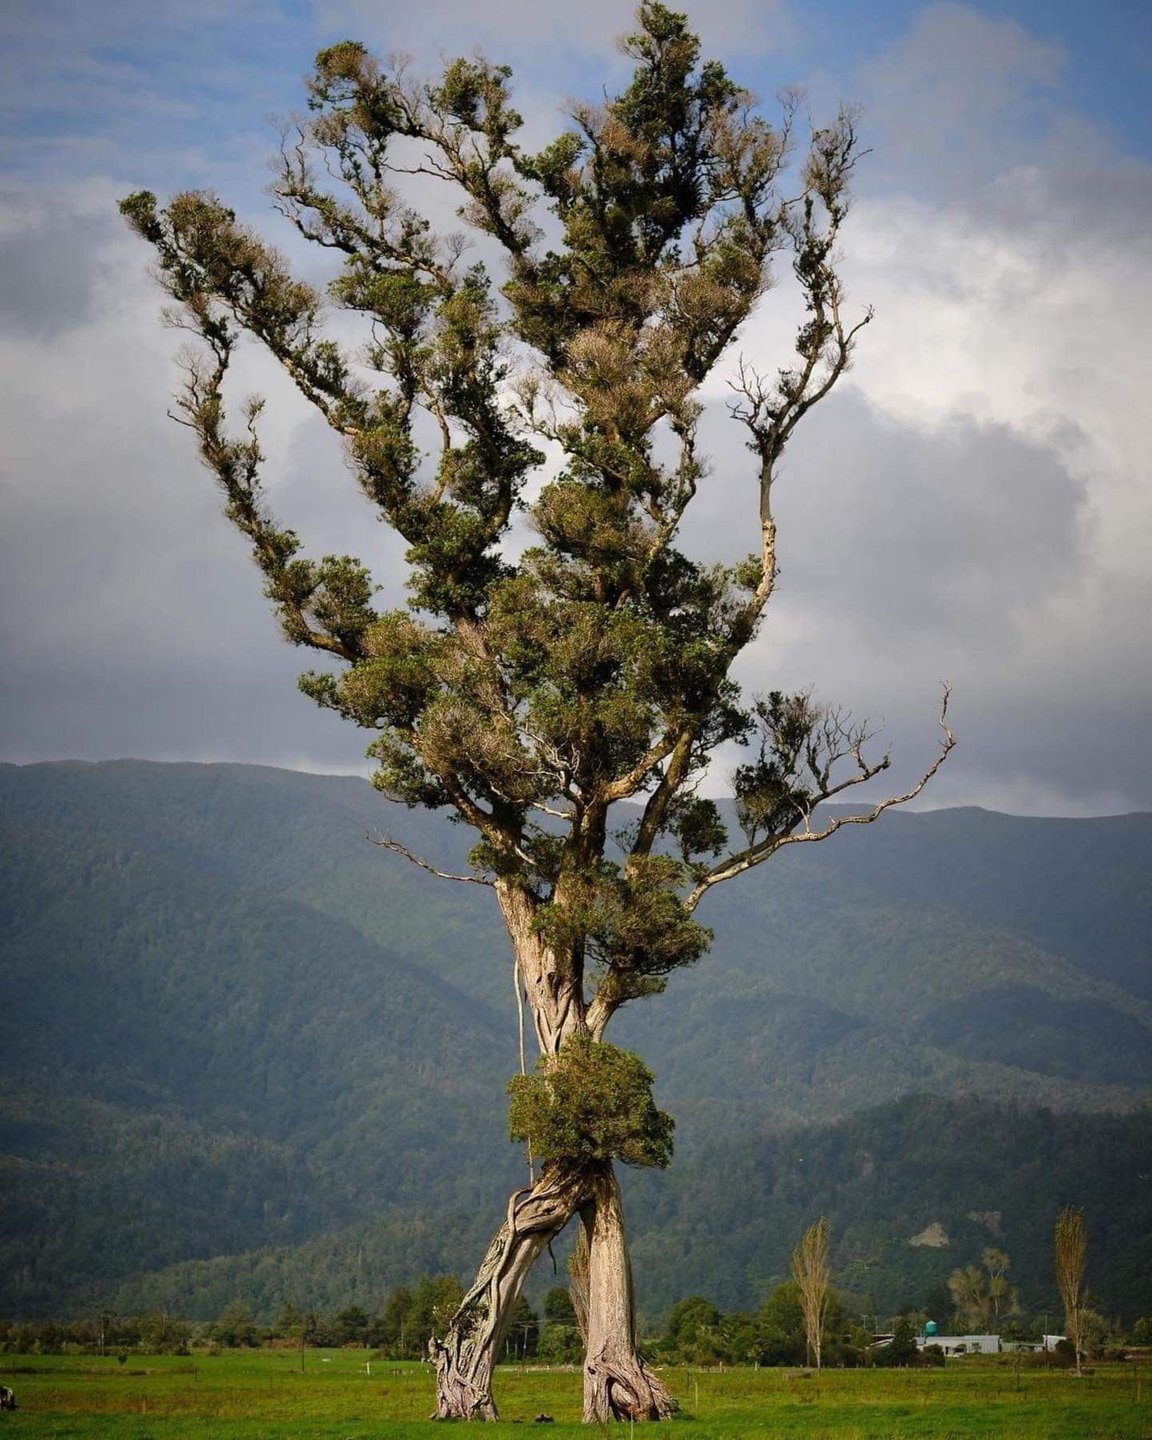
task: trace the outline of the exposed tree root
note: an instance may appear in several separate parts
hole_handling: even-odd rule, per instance
[[[590,1422],[617,1420],[649,1421],[667,1419],[676,1413],[678,1407],[661,1380],[649,1368],[644,1360],[634,1352],[614,1358],[603,1352],[594,1358],[586,1357],[584,1373],[584,1420]]]

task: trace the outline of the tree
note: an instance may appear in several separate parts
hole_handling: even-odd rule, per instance
[[[1084,1213],[1081,1208],[1065,1206],[1061,1210],[1054,1227],[1054,1258],[1057,1285],[1065,1312],[1065,1324],[1067,1336],[1075,1351],[1077,1376],[1082,1375],[1082,1362],[1084,1303],[1083,1284],[1086,1260],[1087,1236]]]
[[[537,1352],[540,1333],[540,1325],[539,1318],[525,1299],[521,1294],[516,1303],[505,1340],[505,1358],[523,1360],[534,1356]]]
[[[917,1364],[919,1357],[919,1353],[916,1341],[914,1322],[909,1315],[901,1315],[897,1319],[892,1340],[889,1344],[882,1346],[875,1352],[874,1363],[880,1367],[904,1367]]]
[[[380,1347],[390,1358],[410,1358],[409,1346],[421,1339],[410,1322],[414,1298],[409,1288],[401,1286],[391,1293],[379,1317]],[[420,1350],[416,1349],[414,1354],[419,1355]]]
[[[981,1267],[970,1265],[953,1271],[947,1284],[955,1304],[967,1323],[988,1325],[993,1331],[998,1329],[1003,1317],[1018,1309],[1018,1291],[1007,1279],[1006,1273],[1011,1265],[1009,1255],[994,1247],[986,1247],[981,1253]]]
[[[544,1301],[544,1323],[541,1329],[537,1350],[537,1357],[552,1363],[565,1364],[578,1362],[583,1350],[576,1314],[569,1291],[562,1286],[554,1286],[546,1293]]]
[[[187,1355],[193,1329],[187,1320],[159,1311],[150,1311],[139,1318],[139,1347],[147,1354],[168,1354]],[[225,1343],[250,1343],[246,1338],[241,1341],[230,1341]],[[42,1339],[42,1348],[48,1349]]]
[[[682,1299],[673,1306],[669,1316],[667,1337],[670,1350],[683,1362],[696,1364],[707,1363],[714,1359],[720,1339],[719,1333],[723,1318],[717,1307],[704,1297],[690,1296]]]
[[[829,1227],[827,1219],[821,1216],[805,1233],[791,1258],[791,1272],[799,1291],[803,1313],[808,1356],[814,1361],[817,1370],[822,1369],[822,1346],[830,1290],[829,1241]]]
[[[212,194],[182,193],[162,207],[148,191],[127,197],[121,210],[153,248],[176,322],[198,337],[176,405],[225,495],[225,513],[249,543],[287,638],[324,658],[300,683],[311,698],[371,732],[378,789],[403,805],[447,809],[476,832],[469,873],[452,874],[388,834],[379,842],[432,873],[493,889],[511,940],[517,991],[532,1020],[542,1068],[515,1093],[514,1130],[530,1136],[540,1175],[513,1196],[476,1279],[443,1337],[434,1341],[439,1416],[495,1416],[490,1377],[528,1268],[575,1214],[586,1236],[585,1413],[589,1419],[662,1417],[673,1403],[637,1352],[631,1277],[615,1163],[666,1164],[672,1126],[646,1095],[632,1130],[619,1098],[649,1091],[651,1080],[603,1039],[620,1006],[663,990],[669,974],[703,955],[711,938],[694,914],[713,889],[794,843],[816,841],[917,795],[953,744],[945,719],[941,755],[912,789],[857,814],[817,818],[817,805],[883,773],[889,757],[866,758],[867,728],[804,692],[742,700],[731,669],[761,627],[778,578],[773,493],[781,455],[797,424],[843,375],[868,312],[850,322],[834,264],[859,144],[851,113],[814,132],[804,160],[791,175],[796,105],[773,128],[717,62],[703,62],[684,16],[646,0],[624,48],[637,64],[632,82],[616,98],[572,110],[572,128],[535,155],[520,147],[507,67],[460,58],[427,85],[348,40],[320,52],[307,91],[311,117],[285,132],[273,187],[278,207],[300,234],[343,261],[330,298],[365,328],[362,353],[325,335],[322,297]],[[262,487],[258,399],[242,406],[243,429],[229,429],[226,380],[241,336],[262,343],[337,434],[365,496],[407,545],[409,608],[378,610],[370,573],[354,556],[305,557],[299,537],[273,516]],[[768,287],[773,258],[786,253],[806,310],[790,363],[769,375],[741,361],[730,410],[747,435],[754,553],[737,565],[702,565],[677,547],[683,519],[709,473],[698,443],[699,391]],[[455,187],[464,222],[506,273],[501,287],[458,237],[439,235],[396,194],[397,178],[415,172]],[[740,837],[731,843],[719,808],[696,791],[717,750],[733,741],[751,747],[733,776]],[[576,1115],[567,1084],[587,1068]]]
[[[361,1306],[352,1305],[344,1308],[333,1317],[333,1328],[337,1337],[336,1343],[340,1345],[365,1344],[371,1343],[372,1319]]]
[[[300,1340],[303,1328],[304,1318],[295,1303],[290,1300],[285,1300],[280,1305],[273,1327],[273,1333],[277,1338]]]
[[[563,1286],[554,1286],[546,1293],[544,1301],[544,1316],[546,1322],[576,1328],[576,1317],[570,1294]]]
[[[259,1330],[250,1308],[246,1302],[238,1299],[230,1302],[225,1306],[220,1315],[208,1328],[207,1335],[221,1345],[232,1348],[254,1347],[260,1344]]]
[[[778,1285],[760,1307],[756,1317],[759,1362],[764,1365],[782,1365],[803,1364],[805,1359],[806,1341],[803,1309],[799,1288],[794,1280]]]

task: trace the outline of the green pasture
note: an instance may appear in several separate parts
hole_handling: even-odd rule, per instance
[[[444,1434],[426,1420],[433,1404],[432,1376],[427,1366],[371,1360],[363,1350],[308,1351],[303,1366],[296,1350],[267,1350],[181,1357],[68,1357],[0,1356],[0,1379],[14,1388],[20,1409],[0,1415],[0,1440],[18,1436],[47,1440],[216,1440],[407,1440]],[[936,1371],[829,1371],[818,1377],[790,1370],[665,1371],[683,1412],[676,1420],[644,1428],[647,1440],[719,1440],[723,1437],[804,1437],[808,1440],[1093,1440],[1152,1440],[1152,1371],[1126,1365],[1101,1366],[1080,1381],[1070,1374],[967,1359]],[[480,1431],[493,1440],[518,1435],[543,1411],[557,1421],[540,1432],[569,1440],[597,1432],[579,1423],[580,1378],[577,1372],[505,1367],[498,1372],[497,1397],[504,1420]]]

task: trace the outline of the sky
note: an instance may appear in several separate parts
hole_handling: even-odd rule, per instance
[[[748,692],[805,687],[873,722],[900,786],[933,758],[941,682],[950,683],[957,747],[923,803],[1074,816],[1152,809],[1152,607],[1149,356],[1152,309],[1152,7],[1144,0],[918,4],[905,0],[697,0],[687,10],[706,47],[773,112],[783,88],[801,86],[815,120],[855,103],[867,149],[841,248],[850,306],[875,308],[851,373],[796,433],[777,491],[781,575],[769,622],[738,671]],[[297,246],[265,195],[278,120],[303,106],[302,79],[317,48],[345,37],[412,55],[416,73],[477,49],[511,66],[531,143],[562,129],[564,103],[610,92],[627,74],[613,39],[630,25],[630,7],[607,0],[200,0],[0,0],[0,761],[123,757],[259,762],[327,772],[363,771],[366,735],[312,706],[293,683],[309,657],[281,642],[242,542],[219,516],[219,497],[166,408],[178,377],[146,248],[120,222],[115,201],[134,189],[213,188],[317,281],[325,272]],[[267,396],[265,473],[274,508],[315,554],[352,551],[373,564],[388,602],[402,604],[403,549],[363,505],[335,442],[263,357],[246,354],[239,381]],[[712,472],[684,541],[698,557],[737,558],[756,546],[753,463],[726,412],[724,368],[702,391]],[[796,308],[784,274],[732,349],[766,370],[786,361]]]

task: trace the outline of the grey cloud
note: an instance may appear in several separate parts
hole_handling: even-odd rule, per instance
[[[835,615],[854,627],[882,628],[888,634],[933,631],[946,620],[978,628],[994,617],[999,628],[1044,603],[1080,560],[1084,539],[1083,489],[1053,451],[1031,444],[1006,429],[960,418],[934,432],[917,431],[886,419],[855,392],[843,389],[795,434],[773,494],[780,529],[781,590],[808,614]],[[693,550],[735,556],[755,547],[754,466],[742,447],[742,430],[714,407],[703,430],[715,475],[701,487],[701,511],[691,532]]]
[[[845,388],[798,432],[778,488],[782,573],[770,620],[742,674],[749,687],[807,685],[885,723],[901,784],[932,756],[938,681],[952,679],[959,748],[934,790],[932,801],[1077,812],[1152,805],[1146,759],[1149,585],[1103,575],[1070,425],[1050,443],[1002,423],[981,425],[963,413],[933,428],[890,420]],[[11,759],[132,753],[357,768],[366,738],[294,692],[294,676],[311,658],[279,641],[253,565],[221,517],[210,479],[196,464],[190,437],[165,420],[173,340],[155,321],[161,298],[145,281],[146,255],[119,230],[108,195],[108,217],[89,223],[99,205],[59,196],[34,213],[7,269],[9,320],[29,341],[13,355],[13,384],[0,398],[0,428],[9,437],[0,489],[0,633],[7,653],[0,750]],[[1042,97],[1059,57],[1018,30],[954,6],[936,7],[873,83],[866,139],[924,195],[936,182],[1005,236],[1029,230],[1036,260],[1059,269],[1072,234],[1133,246],[1147,229],[1147,167],[1120,162],[1087,131],[1071,136],[1063,168],[1047,164],[1067,126],[1049,126],[1043,170],[1015,121],[1049,124]],[[402,604],[403,546],[375,521],[344,468],[338,444],[260,364],[245,362],[241,388],[267,389],[268,492],[280,518],[298,529],[311,551],[360,553],[386,585],[381,604]],[[457,0],[422,8],[341,3],[324,15],[380,45],[412,45],[423,57],[484,42],[496,58],[522,41],[551,99],[588,88],[579,72],[589,54],[604,57],[622,12],[551,5],[486,12],[486,33]],[[735,557],[755,547],[756,516],[750,457],[719,407],[706,422],[715,475],[702,491],[689,543],[700,555]],[[710,48],[742,44],[741,17],[765,13],[749,1],[709,9]],[[1097,368],[1113,350],[1092,333],[1069,341],[1067,364]],[[924,267],[925,293],[949,284],[947,265]],[[60,275],[50,293],[38,292],[31,261]],[[200,153],[178,161],[197,176],[207,159]],[[21,390],[27,365],[41,377]]]
[[[103,218],[87,214],[62,197],[31,197],[25,192],[9,190],[0,192],[0,209],[25,216],[25,224],[0,233],[0,323],[21,334],[49,339],[92,319],[95,308],[95,288],[99,275],[99,237],[107,237],[116,222],[111,212]]]
[[[964,4],[946,3],[928,6],[915,17],[907,36],[889,51],[861,69],[855,96],[863,106],[869,143],[874,149],[864,173],[864,184],[891,183],[914,186],[918,193],[947,196],[983,183],[991,165],[998,171],[1034,159],[1037,136],[1047,130],[1054,117],[1053,87],[1067,58],[1058,46],[1038,39],[1012,20],[990,16]]]
[[[364,753],[369,737],[319,709],[295,688],[295,677],[307,664],[307,657],[276,641],[269,625],[267,633],[253,637],[239,663],[215,665],[208,658],[184,655],[178,636],[172,636],[169,656],[162,662],[103,652],[28,658],[9,667],[0,730],[0,752],[15,763],[57,758],[97,759],[129,756],[158,759],[228,760],[349,773],[367,768]]]
[[[821,697],[874,719],[882,731],[875,750],[893,749],[894,767],[887,779],[897,791],[911,782],[933,754],[940,682],[954,685],[953,715],[961,743],[930,798],[933,803],[986,803],[1010,809],[1078,813],[1152,805],[1152,780],[1144,763],[1149,642],[1140,621],[1152,597],[1110,589],[1093,546],[1094,523],[1081,482],[1069,474],[1057,450],[1026,441],[1006,428],[960,419],[931,432],[896,424],[848,389],[823,405],[794,437],[776,493],[780,577],[763,633],[739,668],[747,690],[814,688]],[[754,468],[733,425],[713,412],[707,430],[715,467],[688,538],[693,554],[734,558],[752,548],[756,525]]]
[[[12,760],[133,753],[154,758],[232,758],[347,770],[361,767],[366,739],[295,692],[295,676],[316,659],[281,640],[245,545],[222,517],[213,479],[197,463],[193,438],[164,415],[178,376],[169,359],[180,339],[159,325],[160,293],[146,276],[146,256],[114,219],[86,231],[89,246],[68,253],[84,303],[62,296],[55,311],[30,307],[41,332],[18,349],[10,343],[12,377],[0,398],[0,429],[7,433],[6,464],[0,475],[0,639],[5,657],[0,752]],[[381,604],[402,604],[402,545],[378,522],[345,469],[339,443],[269,365],[248,354],[236,390],[269,389],[273,398],[266,424],[268,494],[281,520],[299,531],[309,553],[358,553],[384,581]]]
[[[883,421],[850,391],[831,408],[819,432],[798,433],[778,501],[783,530],[818,537],[814,550],[803,546],[794,562],[785,557],[798,603],[812,610],[844,612],[846,598],[855,624],[882,626],[890,633],[937,631],[946,622],[980,630],[994,623],[1000,633],[1041,606],[1066,583],[1069,573],[1083,560],[1084,492],[1052,450],[1029,443],[1002,426],[982,426],[961,417],[929,435]]]

